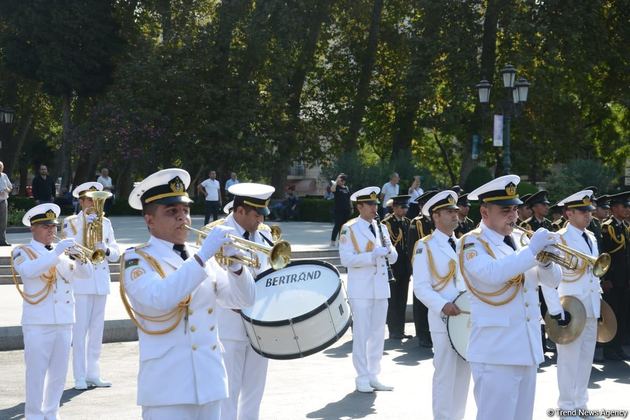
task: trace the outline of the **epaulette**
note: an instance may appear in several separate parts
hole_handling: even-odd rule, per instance
[[[563,235],[567,232],[567,228],[566,226],[560,229],[555,233],[557,233],[561,235]]]
[[[64,219],[64,221],[68,221],[78,217],[78,214],[71,214],[73,215],[66,216]]]
[[[608,225],[612,224],[613,219],[611,218],[609,218],[607,219],[602,222],[602,226],[604,225]]]
[[[344,225],[345,226],[350,226],[357,222],[358,218],[359,217],[355,218],[354,218],[347,221]]]
[[[270,226],[263,223],[261,223],[260,225],[259,223],[258,230],[260,231],[264,231],[271,232],[271,228]],[[219,220],[223,220],[225,219],[221,219]]]
[[[144,248],[148,246],[149,246],[149,242],[145,242],[145,243],[140,244],[133,247],[128,248],[127,250],[135,250]]]
[[[476,228],[470,231],[463,235],[462,236],[460,239],[460,241],[465,241],[466,238],[470,236],[474,236],[475,238],[481,235],[481,228],[479,227]]]

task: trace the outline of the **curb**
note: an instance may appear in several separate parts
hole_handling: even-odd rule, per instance
[[[10,226],[6,228],[6,233],[26,233],[30,232],[30,228],[26,226]]]

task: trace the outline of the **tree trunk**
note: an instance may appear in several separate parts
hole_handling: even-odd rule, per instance
[[[366,48],[361,61],[361,70],[353,107],[350,114],[348,132],[344,144],[344,151],[351,153],[358,149],[358,138],[366,108],[369,92],[369,85],[371,81],[378,46],[380,26],[383,6],[383,0],[375,0],[373,6]]]
[[[10,175],[12,171],[18,167],[20,160],[20,156],[22,152],[22,149],[31,131],[33,123],[33,116],[31,113],[27,118],[23,120],[17,137],[17,141],[15,141],[11,156],[11,160],[9,161],[7,166],[5,172]]]
[[[61,146],[60,150],[59,167],[57,172],[61,178],[61,187],[68,187],[71,179],[71,159],[70,140],[72,127],[71,124],[71,102],[72,98],[70,93],[67,93],[62,96],[62,130],[63,128]]]
[[[456,176],[449,159],[448,153],[446,149],[440,140],[435,127],[433,133],[434,138],[441,152],[450,177],[451,185],[457,184]]]
[[[485,17],[483,25],[482,47],[480,63],[480,80],[485,79],[492,82],[494,78],[496,59],[496,45],[498,16],[501,9],[502,3],[500,0],[488,0],[485,13]],[[475,98],[475,108],[469,124],[469,135],[465,138],[462,159],[462,164],[460,172],[460,181],[461,186],[474,166],[471,154],[472,146],[472,136],[480,132],[482,126],[481,121],[486,117],[483,112],[482,106],[478,103],[478,98]],[[483,145],[484,136],[480,134]]]

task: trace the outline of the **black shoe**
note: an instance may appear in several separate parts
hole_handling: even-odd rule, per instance
[[[0,246],[11,246],[11,244],[4,242],[6,243],[0,243]]]
[[[630,360],[630,356],[626,353],[622,350],[624,349],[619,349],[617,352],[618,357],[619,355],[620,360],[628,361]]]
[[[404,335],[402,334],[394,334],[390,333],[389,335],[389,339],[398,340],[399,340],[403,339]]]
[[[404,334],[402,336],[403,339],[410,339],[414,337],[412,335]]]

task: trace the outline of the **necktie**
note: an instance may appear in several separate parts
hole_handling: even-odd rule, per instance
[[[370,230],[374,237],[376,237],[376,235],[374,227],[371,223],[369,226],[369,230]]]
[[[174,244],[173,247],[174,251],[176,251],[181,257],[184,260],[188,259],[188,254],[185,248],[185,245],[183,244]]]
[[[593,249],[592,248],[591,243],[585,231],[584,233],[583,231],[582,236],[586,242],[592,254]]]
[[[249,240],[250,236],[250,235],[249,231],[245,231],[243,234],[243,238],[246,240]]]
[[[448,240],[449,244],[453,250],[454,252],[456,249],[456,247],[455,242],[451,236]]]
[[[513,241],[511,236],[510,235],[506,235],[508,236],[505,236],[503,242],[509,246],[514,250],[516,251],[516,247]]]
[[[45,248],[50,251],[51,250],[53,249],[52,245],[45,245]]]

